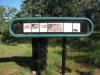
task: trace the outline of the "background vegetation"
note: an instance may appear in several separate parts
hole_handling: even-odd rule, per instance
[[[100,73],[100,50],[100,1],[98,0],[23,0],[20,11],[18,11],[15,9],[17,8],[0,6],[0,75],[7,75],[7,71],[9,72],[8,75],[30,75],[30,73],[28,73],[32,70],[28,68],[31,68],[29,63],[31,63],[32,62],[27,62],[31,57],[31,40],[29,39],[17,39],[10,35],[8,30],[8,26],[11,19],[21,17],[36,17],[41,16],[45,17],[50,16],[57,17],[55,16],[61,17],[59,16],[68,17],[86,17],[92,20],[94,24],[95,28],[93,33],[90,37],[84,38],[68,38],[67,41],[67,51],[68,49],[67,56],[67,61],[66,59],[67,66],[67,70],[65,71],[69,70],[70,74],[71,75],[94,75],[92,74],[99,75]],[[43,75],[59,75],[61,72],[61,44],[57,44],[60,43],[61,43],[61,38],[57,39],[55,38],[53,39],[47,39],[49,40],[48,53],[48,60],[47,58],[48,65],[46,69],[46,70],[43,71]],[[11,72],[9,70],[10,68]],[[14,69],[15,67],[15,71]],[[6,69],[6,73],[5,71]]]

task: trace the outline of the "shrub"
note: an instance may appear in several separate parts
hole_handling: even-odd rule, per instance
[[[15,38],[9,34],[9,31],[8,30],[4,32],[1,39],[2,43],[4,43],[8,45],[17,45],[17,43],[16,38]]]

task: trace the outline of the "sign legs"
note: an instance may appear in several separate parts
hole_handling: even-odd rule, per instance
[[[32,38],[32,59],[34,63],[33,64],[33,70],[35,70],[37,74],[37,75],[41,75],[41,71],[42,71],[46,68],[47,62],[46,63],[47,55],[47,50],[48,40],[45,38]]]
[[[33,39],[32,37],[32,58],[34,63],[33,64],[33,70],[36,71],[37,75],[41,75],[41,71],[42,71],[46,68],[47,62],[46,63],[47,55],[47,50],[48,40],[45,38],[35,38]],[[66,70],[66,38],[63,38],[62,41],[62,75],[64,75]]]
[[[66,38],[63,38],[62,41],[62,75],[64,75],[66,70],[65,71],[66,67]]]

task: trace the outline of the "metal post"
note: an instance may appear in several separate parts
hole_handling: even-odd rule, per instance
[[[65,73],[66,63],[66,39],[65,36],[62,40],[62,75],[66,74]]]

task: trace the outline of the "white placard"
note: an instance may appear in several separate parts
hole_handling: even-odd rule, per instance
[[[80,23],[23,23],[23,32],[27,33],[28,31],[28,33],[31,32],[80,32],[81,31],[81,27]]]
[[[33,23],[31,24],[32,26],[32,32],[39,32],[39,23]]]
[[[80,32],[81,31],[80,28],[80,23],[73,23],[73,32]]]
[[[40,32],[47,32],[47,23],[40,23]]]
[[[64,28],[63,30],[63,23],[48,23],[48,32],[63,32]]]
[[[31,32],[31,23],[24,23],[23,26],[23,32]]]
[[[64,32],[72,32],[72,23],[64,23]]]

